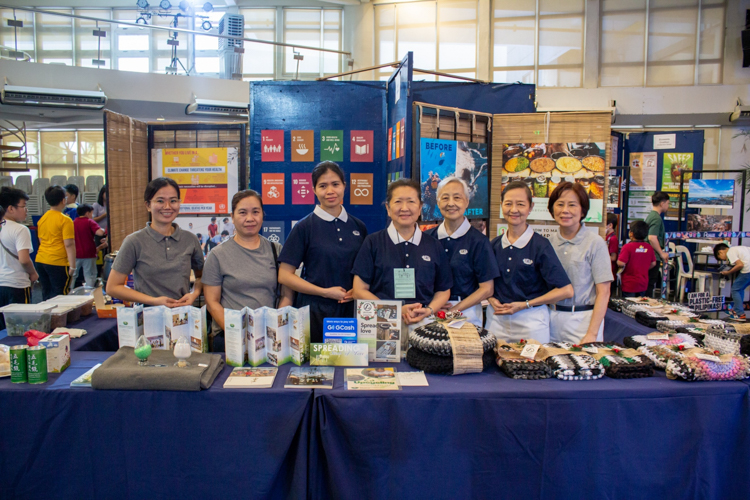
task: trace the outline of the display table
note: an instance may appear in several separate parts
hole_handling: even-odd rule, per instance
[[[117,334],[117,320],[108,318],[99,319],[96,314],[92,314],[78,321],[67,326],[74,328],[86,330],[88,333],[82,337],[75,339],[71,339],[71,351],[115,351],[119,348],[119,344]],[[0,344],[11,345],[20,345],[28,343],[26,337],[21,336],[7,337],[7,330],[0,330]]]
[[[604,321],[603,340],[606,342],[613,342],[622,343],[625,337],[637,335],[644,335],[655,332],[657,329],[648,327],[639,323],[634,319],[629,317],[622,313],[607,309]]]
[[[427,376],[430,387],[406,387],[399,391],[357,392],[344,390],[344,369],[337,369],[334,390],[315,392],[310,451],[311,498],[572,498],[750,498],[750,432],[750,394],[748,385],[740,382],[712,382],[690,383],[667,380],[661,371],[653,378],[630,380],[603,379],[594,381],[512,380],[494,368],[479,374],[456,376]],[[398,364],[398,371],[413,371],[407,364]]]
[[[198,392],[102,391],[83,388],[69,389],[70,382],[95,364],[103,361],[113,353],[73,352],[72,367],[60,375],[50,374],[50,381],[44,385],[12,384],[8,377],[0,381],[0,499],[95,498],[305,498],[307,486],[307,464],[312,391],[305,389],[282,389],[290,364],[281,367],[272,390],[222,389],[231,368],[226,366],[209,390]]]

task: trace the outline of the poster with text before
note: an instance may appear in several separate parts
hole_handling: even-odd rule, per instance
[[[448,177],[456,177],[465,181],[469,189],[469,204],[465,214],[468,218],[487,218],[489,213],[488,167],[486,144],[425,138],[421,138],[420,149],[420,178],[423,202],[422,217],[424,221],[438,220],[442,218],[437,201],[437,187],[440,181]]]
[[[152,149],[152,179],[163,176],[174,180],[180,187],[181,203],[180,214],[215,214],[230,213],[231,198],[237,192],[238,166],[238,148],[175,148],[173,149]]]

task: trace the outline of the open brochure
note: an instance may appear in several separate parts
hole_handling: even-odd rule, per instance
[[[265,307],[254,310],[247,308],[240,310],[224,309],[226,362],[231,366],[243,366],[246,362],[255,367],[266,362],[276,366],[291,362],[297,365],[301,365],[309,360],[309,341],[310,335],[309,306],[298,309],[289,306],[279,309],[273,309]]]
[[[145,335],[153,349],[172,349],[180,337],[188,338],[193,352],[208,352],[208,323],[206,313],[206,306],[199,308],[188,306],[173,308],[162,306],[143,307],[141,304],[133,307],[125,307],[117,308],[118,334],[119,346],[134,347],[137,340],[141,334]]]

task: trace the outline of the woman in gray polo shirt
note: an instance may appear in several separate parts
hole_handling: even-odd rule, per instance
[[[203,275],[204,293],[208,309],[214,321],[213,334],[219,334],[224,328],[224,308],[237,310],[247,307],[254,309],[262,307],[275,307],[278,297],[278,307],[292,305],[293,292],[285,286],[281,287],[280,296],[277,297],[277,261],[281,248],[280,244],[271,242],[259,234],[263,224],[263,206],[261,196],[255,191],[248,189],[235,194],[232,200],[232,218],[235,228],[235,234],[212,250],[206,261]]]
[[[579,183],[563,182],[554,190],[549,199],[548,210],[558,224],[558,231],[550,236],[550,241],[557,255],[573,285],[574,297],[550,306],[550,340],[554,342],[568,342],[579,344],[603,340],[603,321],[607,309],[610,293],[610,284],[613,280],[610,260],[606,244],[597,232],[585,228],[582,223],[588,212],[589,206],[588,192]]]
[[[180,188],[174,180],[161,177],[151,181],[146,187],[144,199],[152,220],[145,228],[129,235],[125,238],[112,267],[107,283],[107,293],[113,297],[132,302],[148,305],[163,305],[169,307],[192,305],[202,292],[201,277],[204,261],[199,241],[194,234],[182,230],[173,222],[179,214],[180,204]],[[128,276],[132,271],[134,278],[134,290],[125,286]],[[196,279],[192,292],[190,288],[190,275],[193,269]]]

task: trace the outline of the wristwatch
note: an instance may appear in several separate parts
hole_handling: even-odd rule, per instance
[[[432,316],[434,316],[434,311],[432,307],[430,306],[425,307],[430,310]]]
[[[529,300],[524,301],[526,302],[527,309],[533,308],[532,307],[529,302]]]

